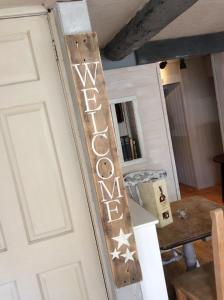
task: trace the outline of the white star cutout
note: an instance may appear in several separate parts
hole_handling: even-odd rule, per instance
[[[134,261],[133,254],[134,256],[135,251],[131,252],[130,252],[128,248],[127,249],[125,254],[121,254],[121,256],[125,258],[125,262],[126,264],[129,260]]]
[[[118,249],[123,245],[131,246],[130,245],[128,239],[132,234],[133,233],[125,234],[124,233],[122,229],[120,229],[120,233],[119,236],[112,238],[114,240],[118,242],[118,246],[117,250]]]
[[[119,258],[119,256],[121,252],[119,251],[117,251],[116,247],[113,252],[111,252],[112,257],[113,255],[112,260],[114,260],[116,258],[120,259]]]

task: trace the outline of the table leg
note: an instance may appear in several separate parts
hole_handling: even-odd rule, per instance
[[[198,263],[196,256],[196,254],[194,248],[193,243],[188,243],[183,245],[183,250],[185,263],[188,271],[197,267]]]
[[[222,162],[221,167],[221,179],[222,193],[222,200],[224,203],[224,165]]]

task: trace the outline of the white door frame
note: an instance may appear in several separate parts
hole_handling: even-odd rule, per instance
[[[48,14],[49,18],[50,27],[56,48],[58,60],[58,66],[64,91],[73,134],[79,159],[81,173],[82,173],[87,199],[91,216],[100,259],[109,300],[116,300],[117,298],[115,288],[107,254],[106,246],[102,224],[97,205],[97,198],[92,177],[89,175],[92,173],[87,151],[83,146],[85,138],[78,107],[76,101],[76,95],[72,94],[73,88],[71,88],[72,82],[72,77],[70,73],[70,68],[64,42],[64,36],[62,32],[62,27],[60,18],[57,9],[55,9]]]
[[[82,126],[81,119],[76,101],[76,96],[72,92],[71,83],[72,77],[70,77],[70,68],[67,66],[68,62],[67,54],[64,43],[64,36],[62,32],[62,28],[57,10],[55,8],[52,12],[48,14],[50,26],[56,49],[58,58],[58,66],[64,91],[73,134],[79,159],[81,174],[82,172],[84,187],[85,185],[86,196],[88,203],[93,225],[95,236],[103,273],[109,300],[116,300],[117,298],[115,291],[112,274],[107,256],[107,253],[102,224],[97,206],[97,200],[94,185],[90,176],[91,172],[88,155],[86,150],[83,146],[85,137]]]
[[[0,19],[7,19],[12,18],[36,16],[45,14],[45,15],[47,14],[47,10],[42,6],[20,6],[22,7],[17,6],[19,7],[5,8],[0,9]]]
[[[102,225],[100,219],[97,207],[96,206],[96,195],[89,174],[91,174],[88,164],[88,156],[83,147],[82,141],[84,138],[84,134],[82,134],[82,128],[79,119],[80,117],[75,105],[75,95],[71,95],[71,91],[69,83],[69,76],[67,70],[65,61],[67,55],[63,46],[64,37],[60,27],[60,20],[56,10],[53,12],[48,12],[43,6],[27,6],[25,7],[17,7],[6,9],[0,9],[0,19],[37,16],[42,14],[48,15],[49,25],[52,37],[52,42],[55,46],[57,62],[65,99],[70,121],[72,131],[74,139],[79,160],[80,168],[82,176],[92,222],[98,251],[102,269],[103,276],[105,281],[105,285],[108,297],[108,300],[115,300],[117,299],[113,282],[112,275],[108,260]]]

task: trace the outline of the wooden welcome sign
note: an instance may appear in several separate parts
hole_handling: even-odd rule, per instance
[[[125,190],[122,173],[119,163],[108,98],[106,91],[96,33],[88,33],[86,34],[74,35],[66,36],[65,39],[70,60],[71,68],[74,82],[74,86],[83,125],[94,182],[96,192],[109,255],[114,278],[117,288],[141,281],[141,271],[137,253],[135,240],[132,227],[127,196]]]

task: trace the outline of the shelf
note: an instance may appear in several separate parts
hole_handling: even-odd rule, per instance
[[[110,103],[112,116],[115,132],[118,150],[121,163],[123,167],[132,165],[144,162],[143,136],[142,131],[141,125],[138,113],[137,103],[137,99],[134,95],[130,97],[125,97],[111,100]]]
[[[146,159],[144,158],[139,158],[135,159],[129,161],[121,162],[121,166],[124,167],[130,166],[138,164],[145,163],[146,161]]]

